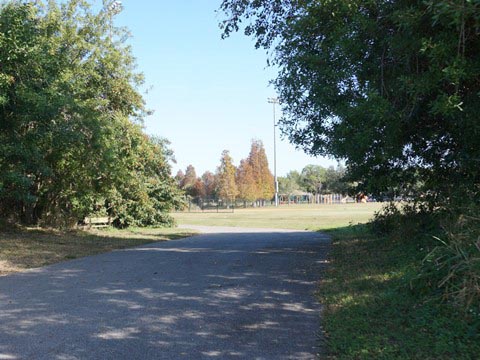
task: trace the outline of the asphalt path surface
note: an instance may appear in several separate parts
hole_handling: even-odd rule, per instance
[[[321,273],[325,267],[329,238],[321,233],[281,230],[196,227],[207,234],[174,241],[162,242],[75,260],[0,278],[0,359],[276,359],[315,359],[321,351],[320,316],[321,307],[314,296]]]

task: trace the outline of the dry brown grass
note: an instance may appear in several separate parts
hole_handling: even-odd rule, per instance
[[[192,235],[192,232],[182,229],[137,229],[117,230],[113,229],[63,232],[54,230],[38,229],[26,229],[0,230],[0,275],[5,275],[10,273],[43,266],[82,257],[107,252],[118,249],[138,246],[147,243],[177,239]]]

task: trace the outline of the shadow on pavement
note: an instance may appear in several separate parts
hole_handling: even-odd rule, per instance
[[[196,359],[200,358],[277,359],[313,359],[319,351],[320,307],[313,294],[321,272],[325,267],[329,241],[323,234],[300,232],[271,233],[233,233],[201,235],[173,242],[157,243],[90,257],[0,278],[0,359],[80,359],[87,358],[110,359]]]

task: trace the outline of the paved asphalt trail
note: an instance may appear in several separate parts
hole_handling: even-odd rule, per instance
[[[319,352],[319,305],[313,296],[321,270],[324,269],[329,240],[324,234],[299,231],[200,227],[206,234],[175,241],[157,243],[71,261],[0,278],[0,359],[276,359],[314,359]]]

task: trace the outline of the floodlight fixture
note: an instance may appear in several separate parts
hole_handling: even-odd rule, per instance
[[[120,1],[114,1],[109,4],[108,8],[111,13],[116,15],[117,14],[121,12],[123,8],[122,2]]]

